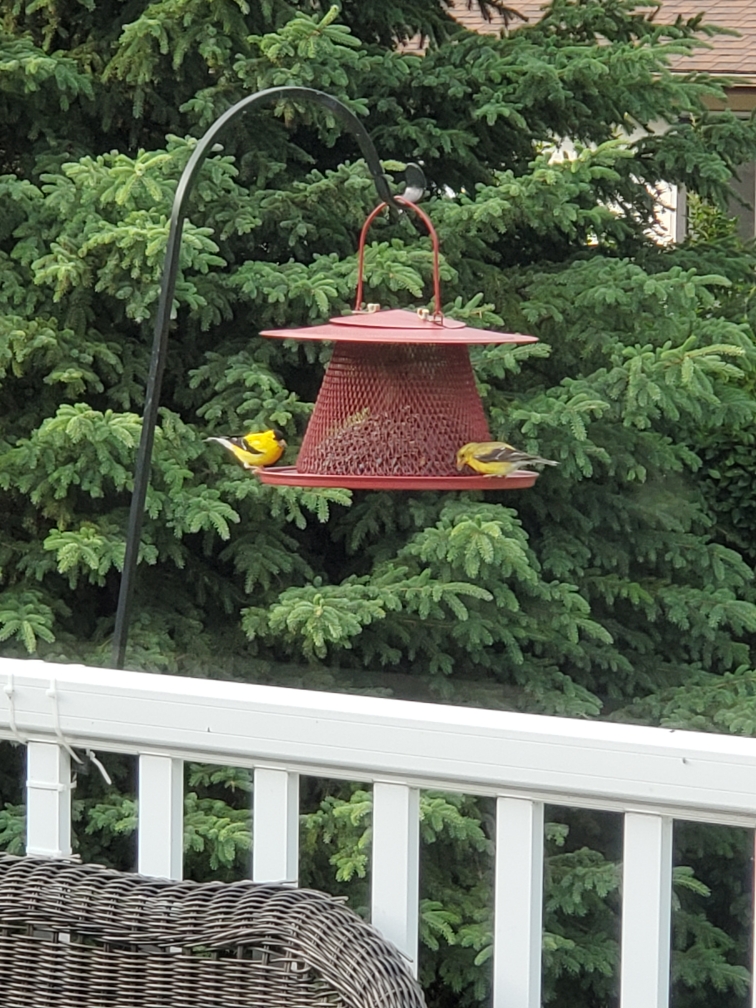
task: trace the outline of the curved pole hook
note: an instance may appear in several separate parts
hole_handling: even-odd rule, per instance
[[[135,470],[125,553],[118,600],[112,650],[112,667],[120,669],[124,663],[134,585],[160,398],[168,341],[168,333],[178,268],[184,217],[188,200],[203,162],[224,129],[241,114],[259,105],[268,105],[284,98],[310,100],[334,113],[356,138],[381,200],[397,210],[401,209],[391,193],[373,142],[362,123],[341,101],[326,93],[306,87],[282,86],[259,91],[240,100],[217,119],[197,143],[179,181],[173,203],[160,293],[155,321],[151,359],[146,392],[142,429]],[[404,199],[415,203],[421,198],[424,186],[422,170],[417,165],[409,165]]]

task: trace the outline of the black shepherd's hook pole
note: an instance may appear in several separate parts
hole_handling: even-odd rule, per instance
[[[179,260],[183,224],[187,203],[202,164],[224,128],[241,114],[257,106],[271,104],[283,98],[306,100],[325,107],[337,116],[356,138],[374,181],[380,200],[400,210],[399,205],[395,203],[371,138],[360,121],[343,103],[331,95],[307,87],[283,86],[260,91],[239,101],[218,118],[198,142],[180,178],[173,203],[163,274],[154,331],[150,368],[147,385],[141,436],[137,457],[127,533],[126,547],[117,608],[112,653],[112,667],[120,669],[124,664],[134,586],[153,447],[168,340],[168,333]],[[421,170],[412,165],[415,170],[408,177],[408,189],[403,197],[414,202],[421,197],[424,184]]]

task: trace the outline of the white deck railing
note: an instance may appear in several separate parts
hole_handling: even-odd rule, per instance
[[[419,829],[418,789],[429,788],[497,796],[494,956],[494,1008],[540,1008],[543,844],[543,803],[613,810],[624,814],[623,889],[620,990],[622,1008],[668,1008],[673,818],[756,827],[756,739],[751,739],[206,680],[0,659],[0,737],[24,742],[28,746],[27,799],[27,852],[57,857],[70,855],[70,747],[135,754],[139,756],[138,867],[144,874],[179,878],[182,870],[182,761],[189,760],[254,768],[253,878],[259,881],[297,880],[299,773],[373,783],[372,922],[415,963],[417,953]]]

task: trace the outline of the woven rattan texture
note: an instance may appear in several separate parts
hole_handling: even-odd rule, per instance
[[[44,859],[0,855],[0,1004],[5,1008],[396,1008],[425,1008],[422,994],[399,953],[372,928],[334,898],[321,893],[272,885],[176,882],[151,879],[94,866]]]
[[[340,475],[418,475],[437,476],[456,475],[455,458],[457,449],[467,442],[491,440],[472,370],[466,345],[363,343],[342,342],[335,345],[297,461],[297,469],[304,473]]]

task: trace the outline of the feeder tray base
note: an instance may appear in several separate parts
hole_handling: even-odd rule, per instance
[[[435,491],[468,490],[511,490],[526,489],[533,486],[539,474],[535,471],[517,470],[505,477],[474,475],[429,476],[415,475],[387,476],[365,475],[335,475],[300,472],[293,465],[260,469],[257,474],[263,483],[280,486],[327,487],[361,490],[431,490]]]

